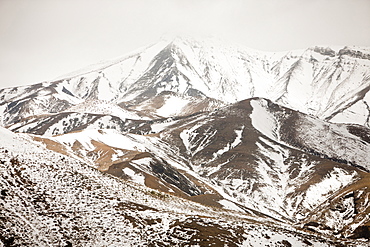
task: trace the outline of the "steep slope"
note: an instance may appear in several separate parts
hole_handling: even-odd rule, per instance
[[[277,82],[277,87],[283,89],[271,99],[290,108],[314,115],[320,118],[329,120],[349,106],[364,98],[369,89],[369,64],[368,55],[355,56],[351,53],[356,53],[357,47],[346,47],[337,51],[327,48],[324,51],[323,48],[315,47],[316,48],[306,50],[284,74],[280,74],[280,77]],[[365,54],[370,51],[364,49]],[[360,117],[362,112],[358,113]],[[352,121],[356,121],[355,117]]]
[[[25,87],[4,89],[0,90],[1,100],[0,105],[3,112],[3,125],[9,125],[31,116],[62,111],[86,101],[103,100],[125,107],[125,111],[146,109],[147,117],[156,116],[169,117],[163,110],[164,104],[156,104],[156,98],[164,92],[173,93],[170,101],[161,101],[173,108],[173,102],[177,103],[178,107],[172,110],[173,115],[185,113],[194,113],[198,110],[211,110],[223,105],[254,97],[263,97],[293,109],[316,116],[322,119],[359,124],[369,127],[369,103],[370,71],[369,50],[365,48],[347,47],[335,49],[316,47],[298,51],[275,53],[261,52],[237,46],[232,46],[213,40],[198,40],[177,38],[173,40],[165,41],[143,48],[124,57],[101,63],[63,77],[56,81]],[[204,101],[195,109],[188,102],[195,101]]]
[[[370,131],[359,126],[331,124],[273,103],[265,99],[256,98],[237,103],[208,113],[201,113],[181,118],[143,122],[140,129],[132,130],[133,133],[122,133],[112,130],[87,130],[66,135],[45,138],[37,137],[38,140],[58,143],[58,149],[71,155],[76,155],[92,165],[98,165],[98,169],[122,178],[138,181],[144,185],[212,206],[229,208],[257,215],[263,214],[310,229],[314,221],[311,217],[318,211],[327,210],[331,200],[345,196],[344,192],[362,194],[364,202],[355,205],[349,221],[349,214],[328,215],[323,212],[317,221],[331,221],[330,229],[323,227],[324,231],[334,233],[341,237],[355,236],[368,238],[368,235],[356,233],[357,229],[365,227],[369,219],[366,213],[370,209],[366,199],[368,170],[370,147],[369,141]],[[149,135],[136,134],[145,133],[144,128]],[[357,189],[347,190],[351,187]]]
[[[147,121],[140,120],[124,119],[110,115],[88,113],[66,112],[56,114],[40,115],[27,118],[22,121],[7,127],[14,132],[23,132],[41,135],[50,136],[63,134],[75,131],[79,131],[85,129],[97,129],[101,128],[106,129],[115,129],[123,132],[125,131],[134,130],[140,126],[140,124],[143,124]]]
[[[210,180],[215,187],[219,186],[227,195],[236,199],[238,203],[276,217],[288,219],[294,221],[306,217],[305,211],[309,211],[328,199],[328,196],[361,178],[366,173],[346,164],[350,161],[368,167],[370,145],[355,135],[350,134],[345,128],[339,129],[334,123],[325,125],[335,128],[337,139],[347,140],[346,144],[331,136],[327,139],[323,138],[318,130],[324,122],[317,119],[315,123],[311,122],[312,118],[301,114],[300,122],[304,120],[312,124],[309,128],[295,128],[291,126],[287,129],[291,120],[297,112],[284,108],[262,99],[248,101],[243,101],[203,116],[195,116],[196,120],[190,121],[180,121],[170,127],[174,130],[165,131],[160,135],[172,146],[176,146],[182,157],[186,157],[191,167],[201,176]],[[302,134],[310,136],[310,140],[316,140],[316,147],[322,152],[307,152],[309,145],[298,145]],[[331,180],[336,181],[336,185],[326,187]],[[339,149],[337,156],[331,156],[334,149]],[[329,139],[331,144],[338,147],[328,146]],[[342,154],[340,150],[347,150]],[[322,140],[325,144],[319,145]],[[342,161],[343,164],[334,161]]]
[[[197,121],[181,121],[176,124],[177,128],[168,134],[165,130],[162,135],[173,146],[179,147],[179,152],[189,159],[189,163],[198,174],[210,181],[213,186],[223,192],[223,196],[245,206],[275,217],[295,222],[299,222],[314,212],[322,203],[326,205],[337,195],[344,196],[342,191],[363,195],[356,200],[365,200],[361,203],[355,204],[351,213],[326,216],[326,222],[330,221],[329,228],[321,227],[327,231],[344,236],[362,235],[353,232],[357,229],[365,228],[363,236],[368,237],[366,224],[370,221],[367,213],[369,209],[367,202],[367,172],[369,161],[369,141],[370,131],[361,127],[330,124],[272,103],[272,102],[262,99],[244,101],[217,111],[202,117],[197,117]],[[348,186],[355,187],[357,191],[347,190]],[[360,183],[360,187],[352,185]],[[354,169],[360,166],[362,170]],[[323,206],[327,211],[328,207]]]
[[[35,85],[20,87],[5,89],[0,90],[0,93],[2,101],[0,104],[1,109],[4,111],[2,115],[1,122],[2,125],[6,125],[18,122],[28,117],[38,115],[49,113],[58,113],[72,106],[72,105],[82,102],[78,98],[74,97],[61,85],[53,83],[41,83]]]
[[[101,245],[155,246],[214,243],[241,246],[273,245],[278,246],[330,245],[361,246],[365,242],[350,239],[369,239],[370,205],[369,177],[370,165],[370,49],[355,47],[315,47],[302,50],[277,53],[261,52],[246,48],[227,45],[219,41],[178,38],[172,40],[164,40],[122,57],[100,63],[61,77],[56,81],[0,90],[0,124],[9,130],[0,128],[1,205],[4,209],[0,219],[1,241],[6,245]],[[326,239],[316,236],[330,236],[332,242]]]
[[[184,244],[203,245],[215,244],[233,246],[295,245],[338,246],[339,242],[303,233],[286,226],[277,228],[273,222],[228,211],[217,210],[162,193],[103,174],[71,158],[51,152],[29,140],[26,135],[19,136],[0,128],[1,135],[0,160],[1,173],[0,178],[1,189],[0,196],[1,213],[0,228],[0,243],[5,246],[33,246],[37,245],[80,246],[124,245],[129,246],[159,246],[174,245],[183,246]],[[365,246],[366,243],[359,241],[345,241],[346,246]]]

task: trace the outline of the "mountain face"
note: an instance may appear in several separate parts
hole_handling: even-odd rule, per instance
[[[122,118],[124,113],[138,111],[152,118],[183,115],[215,109],[223,105],[254,97],[263,97],[295,110],[334,122],[354,123],[369,127],[369,92],[370,77],[368,69],[370,65],[369,50],[365,48],[349,47],[333,50],[329,48],[316,47],[298,51],[275,53],[261,52],[239,47],[231,47],[215,41],[199,41],[184,39],[177,39],[170,41],[163,41],[121,58],[95,65],[60,78],[60,80],[23,87],[4,89],[0,90],[4,127],[31,116],[55,113],[72,109],[78,112],[79,105],[100,100],[121,106],[126,110],[117,110]]]
[[[188,244],[206,246],[215,244],[221,246],[236,246],[266,244],[278,246],[283,244],[314,245],[321,246],[334,245],[334,241],[277,225],[262,217],[253,217],[230,211],[209,207],[150,189],[139,184],[121,180],[103,173],[74,159],[51,151],[35,143],[27,136],[16,135],[0,127],[2,141],[0,149],[0,183],[1,187],[0,202],[1,207],[0,240],[3,246],[183,246]]]
[[[187,244],[206,246],[213,244],[233,246],[366,246],[370,236],[370,119],[370,49],[351,47],[335,48],[315,47],[304,50],[275,53],[262,52],[224,44],[218,41],[183,39],[178,38],[148,46],[126,56],[97,64],[64,76],[55,81],[0,90],[1,132],[1,205],[5,210],[0,221],[1,241],[4,245],[93,245],[164,246],[168,245],[183,246]]]

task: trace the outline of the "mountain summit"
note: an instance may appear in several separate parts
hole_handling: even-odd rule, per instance
[[[176,38],[170,40],[166,39],[122,57],[96,64],[61,77],[56,80],[22,87],[0,89],[1,144],[0,148],[1,190],[0,205],[5,209],[0,222],[0,241],[5,244],[21,245],[28,243],[33,246],[40,241],[45,245],[116,245],[121,242],[131,246],[183,246],[187,244],[206,246],[213,244],[233,246],[261,245],[280,246],[366,246],[370,236],[370,186],[369,182],[370,160],[370,49],[354,47],[333,48],[316,46],[303,50],[284,52],[264,52],[238,46],[232,46],[216,40],[196,40],[189,38]]]
[[[295,110],[334,122],[354,123],[369,127],[369,80],[370,52],[367,48],[345,47],[334,50],[330,48],[316,47],[295,51],[275,53],[262,52],[240,47],[229,46],[217,41],[210,40],[204,41],[177,38],[171,41],[165,40],[141,49],[126,56],[94,65],[67,75],[54,82],[48,82],[26,87],[3,89],[0,92],[2,96],[0,104],[5,106],[3,124],[6,126],[29,116],[65,111],[69,108],[87,101],[103,100],[123,106],[128,106],[130,110],[143,109],[153,118],[157,116],[167,117],[173,115],[194,113],[202,108],[209,110],[227,104],[254,97],[263,97]],[[175,112],[165,111],[156,112],[162,107],[166,108],[166,101],[177,104],[177,109],[170,108]],[[188,103],[193,101],[198,102],[196,109]]]

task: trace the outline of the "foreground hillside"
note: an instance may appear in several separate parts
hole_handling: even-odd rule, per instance
[[[222,247],[225,243],[229,246],[337,246],[341,244],[333,240],[322,238],[296,230],[286,225],[279,225],[270,218],[260,217],[208,207],[153,190],[146,187],[104,174],[72,158],[56,154],[33,142],[23,135],[15,135],[1,128],[2,143],[0,149],[1,189],[0,206],[1,204],[0,239],[3,246],[153,246],[179,246],[192,245],[208,246],[214,244]],[[365,243],[360,242],[351,243],[357,246]]]

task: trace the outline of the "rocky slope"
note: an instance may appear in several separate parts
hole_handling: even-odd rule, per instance
[[[208,246],[212,244],[234,246],[296,246],[334,246],[341,243],[333,240],[305,233],[285,225],[278,224],[271,219],[208,207],[153,190],[146,187],[104,174],[72,158],[53,152],[34,142],[24,135],[17,135],[0,128],[2,142],[0,148],[0,205],[2,209],[0,213],[0,246],[7,246],[140,246],[180,246],[193,245]],[[363,241],[347,243],[366,246]]]
[[[245,100],[211,112],[206,112],[185,117],[142,122],[138,128],[123,132],[115,130],[86,130],[53,137],[45,137],[34,136],[35,140],[45,143],[49,149],[76,157],[104,172],[122,178],[134,181],[152,188],[211,206],[231,209],[256,215],[264,215],[307,229],[334,234],[339,237],[368,237],[366,233],[357,234],[358,228],[367,227],[369,220],[368,213],[370,209],[367,199],[370,194],[367,189],[368,167],[370,145],[369,141],[370,131],[359,126],[329,123],[278,105],[260,97],[249,100]],[[313,229],[308,223],[315,221],[311,217],[319,210],[327,210],[332,201],[351,193],[359,193],[363,203],[354,204],[352,214],[341,214],[331,218],[326,214],[324,218],[314,219],[330,221],[330,228]],[[354,131],[359,129],[363,132]]]
[[[78,105],[88,101],[103,100],[125,107],[125,111],[143,111],[150,117],[191,114],[203,110],[211,110],[223,105],[254,97],[263,97],[293,109],[327,120],[338,122],[355,123],[369,127],[369,88],[370,84],[369,65],[369,49],[356,47],[330,48],[316,47],[296,51],[276,53],[262,52],[236,46],[230,46],[214,40],[201,41],[178,38],[174,40],[164,40],[121,58],[100,63],[62,77],[57,81],[16,88],[1,89],[0,105],[3,115],[2,124],[7,126],[30,116],[74,110],[78,112]],[[198,104],[191,104],[194,100]]]
[[[4,209],[0,221],[1,241],[5,246],[28,245],[101,245],[155,246],[196,244],[204,246],[214,243],[232,246],[332,246],[365,246],[369,238],[370,193],[369,189],[370,153],[369,107],[370,69],[369,49],[354,47],[333,48],[315,47],[304,50],[278,53],[261,52],[242,47],[230,46],[217,41],[201,41],[178,38],[170,41],[164,40],[120,58],[100,63],[61,77],[56,81],[0,90],[0,121],[7,129],[1,128],[1,204]]]

